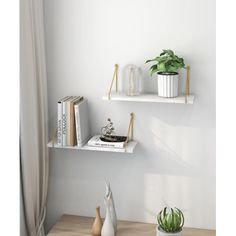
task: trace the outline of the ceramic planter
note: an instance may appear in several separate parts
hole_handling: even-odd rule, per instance
[[[158,227],[160,226],[157,226],[156,229],[156,236],[181,236],[182,235],[182,231],[181,231],[174,233],[169,233],[165,232]]]
[[[178,95],[178,87],[179,75],[177,72],[167,73],[162,72],[158,72],[158,92],[158,96],[163,97],[171,98],[179,96]]]

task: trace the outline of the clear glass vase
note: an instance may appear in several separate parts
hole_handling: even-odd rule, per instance
[[[128,96],[136,96],[140,94],[142,89],[142,83],[141,68],[138,67],[134,65],[128,65],[124,68],[123,79],[123,92]]]

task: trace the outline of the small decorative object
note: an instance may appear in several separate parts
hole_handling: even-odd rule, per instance
[[[125,142],[127,138],[126,136],[116,136],[115,133],[115,128],[113,127],[113,123],[110,118],[107,119],[108,123],[108,124],[101,128],[101,134],[102,132],[100,139],[102,140],[100,141],[109,142]]]
[[[181,236],[182,230],[182,228],[184,224],[184,216],[181,210],[177,208],[171,209],[173,208],[168,209],[166,206],[162,211],[161,210],[157,216],[158,227],[157,225],[156,232],[157,230],[156,236]]]
[[[111,194],[109,194],[109,196],[104,198],[104,201],[106,209],[106,215],[105,219],[101,232],[101,236],[115,236],[115,232],[111,216],[110,206],[111,200]]]
[[[133,140],[133,129],[134,117],[134,113],[130,113],[130,118],[129,125],[127,133],[127,136],[119,136],[115,135],[113,124],[110,118],[108,118],[108,124],[101,128],[101,134],[93,136],[88,142],[87,145],[89,146],[105,148],[124,149],[124,152],[128,151],[127,150],[128,143]]]
[[[101,233],[103,222],[100,215],[100,206],[97,206],[96,209],[96,214],[94,222],[92,228],[92,235],[95,236],[101,236]]]
[[[171,50],[163,50],[163,51],[160,55],[153,59],[145,61],[147,62],[145,63],[154,62],[156,63],[150,67],[151,75],[156,72],[158,76],[158,96],[163,97],[177,97],[178,95],[178,91],[179,75],[178,70],[185,67],[184,59],[179,57]]]
[[[140,68],[135,65],[130,64],[132,65],[128,65],[124,68],[123,83],[123,90],[126,95],[131,96],[136,96],[140,94],[141,92],[141,84],[142,86],[141,79],[141,68]]]
[[[113,197],[112,190],[111,192],[110,184],[108,183],[106,183],[106,190],[105,197],[110,204],[110,208],[108,209],[110,209],[111,217],[115,233],[117,230],[117,218],[115,208]]]

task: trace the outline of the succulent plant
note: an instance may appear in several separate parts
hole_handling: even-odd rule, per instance
[[[169,233],[173,233],[181,231],[184,224],[184,216],[181,210],[177,208],[172,209],[174,208],[167,209],[167,207],[166,207],[162,210],[161,210],[157,216],[157,221],[161,230],[162,230]]]

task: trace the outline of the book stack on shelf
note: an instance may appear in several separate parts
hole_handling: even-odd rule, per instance
[[[88,103],[87,99],[86,99],[81,96],[68,96],[59,100],[57,106],[58,113],[57,120],[57,142],[58,146],[83,146],[88,140],[90,136],[89,128],[88,109]]]
[[[105,148],[111,148],[120,149],[124,149],[128,141],[128,137],[124,136],[119,136],[115,135],[115,129],[113,125],[113,123],[110,118],[107,119],[108,123],[105,126],[101,128],[101,135],[96,135],[91,138],[88,142],[88,145],[91,146]]]
[[[101,135],[95,135],[88,141],[88,145],[91,146],[105,148],[114,148],[121,149],[125,148],[125,142],[127,137],[123,136],[112,136],[110,137],[114,137],[116,141],[113,141],[107,140]]]

